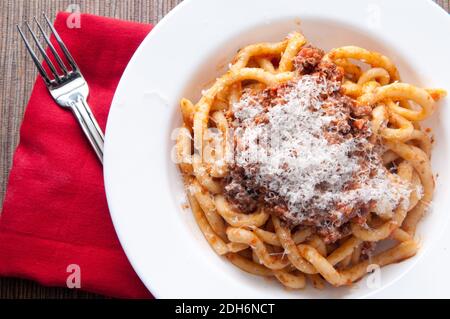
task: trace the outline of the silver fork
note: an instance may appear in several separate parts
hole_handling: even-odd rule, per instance
[[[43,14],[45,20],[53,34],[65,57],[69,65],[67,67],[57,52],[38,20],[34,16],[35,21],[59,67],[60,73],[52,62],[30,26],[27,22],[25,24],[30,33],[54,78],[50,78],[31,46],[20,27],[17,25],[18,31],[24,42],[26,47],[32,58],[51,95],[58,105],[71,110],[77,119],[81,127],[101,162],[103,161],[104,136],[88,105],[87,100],[89,93],[89,87],[73,58],[57,32],[45,14]]]

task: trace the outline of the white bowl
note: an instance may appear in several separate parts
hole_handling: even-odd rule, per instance
[[[450,77],[448,72],[449,42],[444,40],[450,32],[450,18],[430,0],[398,1],[376,0],[367,1],[285,0],[186,0],[163,19],[144,41],[130,62],[119,84],[108,119],[104,162],[105,182],[109,206],[117,234],[130,261],[139,276],[152,293],[160,298],[284,298],[358,297],[445,296],[444,288],[434,295],[436,287],[450,284],[450,275],[444,271],[450,257],[441,251],[447,248],[441,236],[448,223],[450,177],[448,170],[450,129],[449,98],[440,103],[439,109],[427,125],[433,128],[436,138],[432,163],[434,172],[439,174],[432,210],[422,221],[418,230],[422,245],[419,255],[406,261],[383,268],[379,277],[364,279],[350,288],[327,288],[321,291],[310,288],[299,291],[286,290],[274,280],[263,279],[243,272],[215,254],[201,234],[189,210],[183,209],[184,193],[178,171],[170,156],[174,144],[170,132],[181,123],[178,106],[181,96],[197,100],[202,89],[226,70],[229,62],[239,48],[245,45],[262,41],[278,41],[294,30],[301,30],[310,42],[326,50],[343,45],[355,45],[378,51],[390,57],[398,66],[404,81],[423,86],[450,89]],[[407,281],[402,280],[388,289],[382,290],[404,275],[419,259],[423,259]],[[435,276],[431,285],[427,276],[438,271],[443,272]],[[446,234],[446,243],[450,237]]]

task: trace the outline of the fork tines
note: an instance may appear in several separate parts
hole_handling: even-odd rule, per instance
[[[52,80],[50,77],[34,51],[19,25],[16,26],[23,40],[26,47],[32,58],[34,63],[47,85],[59,84],[74,71],[79,73],[79,69],[70,53],[57,32],[48,18],[44,13],[43,16],[50,29],[70,66],[71,70],[67,67],[48,37],[39,21],[34,16],[34,20],[43,36],[56,62],[63,74],[58,73],[58,71],[45,50],[39,41],[37,36],[27,21],[25,24],[45,61],[54,77]]]

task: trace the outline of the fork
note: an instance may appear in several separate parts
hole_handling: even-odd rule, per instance
[[[31,57],[46,85],[49,92],[58,105],[64,108],[69,109],[73,112],[87,138],[94,149],[100,161],[103,162],[103,158],[104,136],[87,102],[89,91],[88,85],[81,73],[79,68],[66,46],[48,18],[44,13],[43,16],[64,55],[69,66],[66,66],[39,22],[34,16],[34,20],[43,36],[59,68],[59,72],[40,43],[37,36],[32,30],[28,22],[25,23],[37,47],[53,76],[51,79],[46,70],[39,60],[19,25],[16,26]]]

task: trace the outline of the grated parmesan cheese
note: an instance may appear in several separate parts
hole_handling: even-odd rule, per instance
[[[337,143],[330,143],[324,133],[340,121],[347,121],[348,116],[338,108],[334,112],[327,112],[324,107],[325,97],[340,91],[340,82],[330,81],[320,74],[312,74],[302,76],[287,89],[274,105],[263,105],[257,95],[246,92],[233,107],[235,135],[235,165],[244,169],[246,178],[254,179],[258,187],[266,190],[264,200],[269,203],[280,196],[288,208],[282,217],[295,226],[315,219],[321,222],[331,220],[339,227],[346,220],[345,211],[338,209],[344,207],[352,209],[362,204],[371,205],[371,210],[384,217],[391,217],[394,209],[400,204],[406,207],[410,204],[408,200],[412,189],[410,184],[403,181],[395,175],[388,172],[381,162],[379,150],[363,136],[349,138]],[[265,121],[257,121],[260,116],[264,116]],[[349,188],[352,183],[357,185]]]

